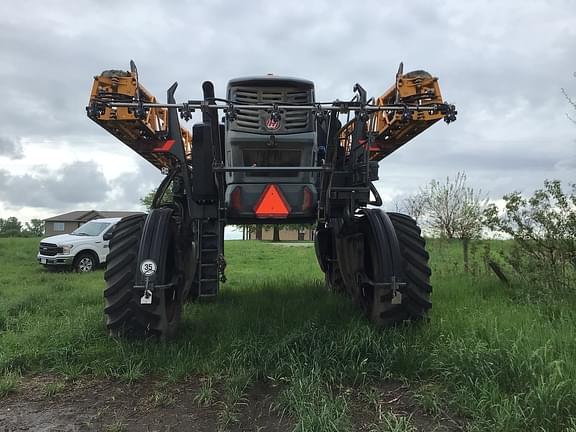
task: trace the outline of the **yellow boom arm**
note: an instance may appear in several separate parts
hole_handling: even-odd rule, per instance
[[[405,111],[378,111],[368,120],[366,132],[374,136],[370,149],[370,160],[380,160],[388,155],[419,134],[439,120],[445,117],[445,113],[435,110],[407,110]],[[438,79],[423,71],[416,71],[403,75],[400,69],[396,79],[396,85],[392,86],[383,94],[374,100],[374,105],[381,106],[396,104],[416,105],[420,106],[445,104],[442,99],[438,83]],[[355,123],[351,120],[341,128],[340,133],[341,144],[349,153]]]
[[[172,160],[167,152],[172,141],[168,139],[168,109],[164,106],[154,106],[158,101],[139,82],[134,64],[130,72],[114,70],[106,71],[94,78],[89,104],[88,113],[89,117],[121,141],[160,169],[169,167]],[[418,71],[402,74],[402,64],[396,77],[396,83],[383,94],[372,101],[371,106],[394,106],[396,109],[374,111],[367,117],[362,135],[366,138],[360,140],[360,145],[369,146],[369,155],[371,160],[381,160],[442,118],[448,122],[455,119],[455,111],[449,112],[442,110],[455,108],[443,102],[437,78],[424,71]],[[344,125],[339,132],[340,145],[350,154],[353,133],[356,124],[363,124],[352,120]],[[181,128],[186,160],[191,160],[192,150],[192,135],[187,129]],[[148,108],[139,112],[135,101],[145,104]],[[117,102],[131,103],[131,106],[119,106]],[[403,110],[398,107],[403,105],[407,108]],[[113,101],[117,105],[105,103]]]
[[[89,107],[101,107],[94,112],[89,112],[90,118],[154,165],[160,169],[169,167],[170,160],[165,151],[167,143],[168,109],[163,107],[153,107],[149,109],[141,116],[132,107],[113,107],[107,106],[103,103],[107,98],[111,98],[118,102],[124,99],[128,102],[139,100],[143,103],[157,103],[157,99],[139,83],[135,71],[129,72],[112,70],[104,72],[94,78],[89,104]],[[181,128],[186,158],[190,160],[192,151],[192,135],[187,129]]]

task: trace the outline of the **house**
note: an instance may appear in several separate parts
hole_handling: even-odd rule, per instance
[[[90,210],[88,211],[75,211],[52,217],[44,220],[45,228],[45,235],[50,236],[69,233],[90,220],[102,218],[109,218],[124,217],[136,214],[141,214],[141,212],[117,211],[104,211]]]
[[[279,230],[279,241],[310,241],[314,240],[314,228],[310,227],[286,226],[282,226]],[[261,225],[257,225],[254,230],[248,230],[248,240],[273,240],[274,230],[272,227],[262,227]]]

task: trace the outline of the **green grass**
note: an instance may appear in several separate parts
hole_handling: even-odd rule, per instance
[[[404,416],[392,413],[387,413],[382,416],[378,424],[370,426],[369,432],[415,432],[417,429],[412,425],[411,420],[411,416]]]
[[[18,383],[19,378],[19,374],[12,371],[4,371],[0,376],[0,398],[1,398],[15,391]]]
[[[38,239],[0,239],[0,372],[0,397],[17,389],[19,376],[35,373],[56,373],[72,379],[80,376],[111,377],[129,382],[156,375],[172,382],[193,374],[203,377],[197,404],[208,405],[219,399],[222,426],[235,421],[251,383],[268,382],[281,384],[277,409],[294,417],[297,430],[346,431],[354,421],[352,399],[342,388],[366,389],[387,379],[406,380],[424,410],[435,416],[447,412],[467,419],[469,430],[514,431],[574,431],[576,410],[576,347],[573,300],[552,304],[516,303],[508,290],[482,268],[483,243],[473,253],[473,275],[462,274],[459,243],[431,242],[434,294],[430,323],[376,330],[364,320],[346,298],[325,292],[312,247],[283,247],[268,243],[227,241],[228,279],[218,299],[211,303],[186,305],[179,337],[165,343],[114,340],[107,337],[102,309],[103,271],[81,274],[46,272],[34,261]],[[372,426],[372,430],[414,430],[410,417],[388,413]],[[156,404],[170,404],[164,392],[159,390]],[[490,242],[490,249],[505,247],[501,242]]]

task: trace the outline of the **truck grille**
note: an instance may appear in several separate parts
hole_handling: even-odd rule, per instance
[[[305,111],[287,111],[284,115],[284,127],[286,130],[303,129],[308,128],[309,113]]]
[[[47,243],[43,243],[41,242],[39,247],[39,251],[41,255],[50,256],[54,256],[58,254],[63,252],[62,248],[57,246],[56,244]]]
[[[265,127],[265,123],[270,114],[263,110],[241,108],[241,104],[256,104],[260,103],[269,104],[301,104],[312,103],[312,94],[308,91],[289,89],[263,89],[244,87],[236,87],[231,89],[231,101],[237,103],[236,118],[231,125],[231,129],[236,130],[240,130],[257,133],[272,133]],[[284,110],[281,114],[280,128],[272,132],[277,133],[293,133],[310,131],[312,128],[312,115],[309,111],[303,110]]]

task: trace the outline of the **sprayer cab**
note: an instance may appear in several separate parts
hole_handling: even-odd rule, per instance
[[[229,221],[244,223],[273,222],[283,218],[295,223],[311,223],[315,221],[316,211],[318,173],[305,168],[320,166],[315,117],[311,111],[299,108],[303,105],[313,106],[314,102],[314,84],[307,80],[268,75],[260,77],[237,78],[230,81],[227,87],[227,100],[235,105],[235,109],[227,115],[225,123],[225,162],[228,169],[238,167],[242,170],[226,172],[226,199]],[[256,105],[271,105],[270,109],[260,109]]]

